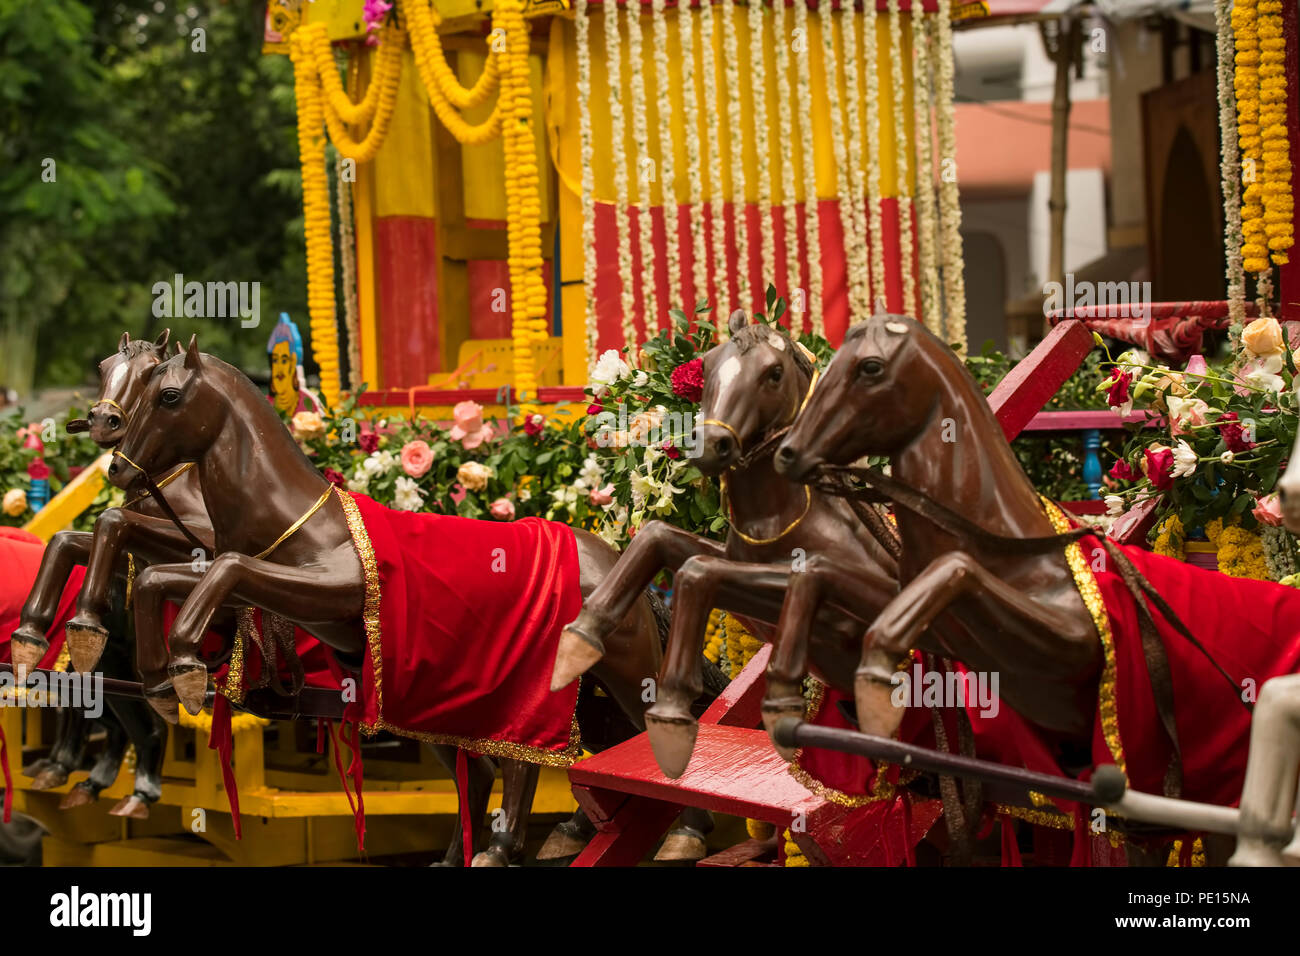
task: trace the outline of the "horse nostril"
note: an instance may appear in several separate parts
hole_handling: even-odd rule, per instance
[[[721,457],[726,457],[731,453],[732,447],[732,440],[726,436],[722,436],[714,440],[714,450],[717,455]]]
[[[121,421],[119,417],[115,415],[109,417],[108,422],[109,428],[115,430],[120,427]]]
[[[787,465],[792,464],[795,458],[795,452],[791,448],[783,446],[776,451],[775,459],[782,464]]]
[[[116,475],[119,467],[117,462],[115,460],[111,462],[108,468],[108,474],[111,476]]]

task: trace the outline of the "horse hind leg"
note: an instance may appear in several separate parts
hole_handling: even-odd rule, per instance
[[[1271,679],[1262,686],[1252,721],[1249,756],[1242,795],[1237,849],[1229,861],[1229,866],[1281,866],[1288,862],[1300,863],[1300,836],[1291,817],[1297,800],[1297,775],[1300,764],[1300,674]]]
[[[707,854],[706,836],[714,829],[714,821],[711,813],[705,809],[694,807],[688,807],[680,814],[676,826],[670,830],[654,859],[658,862],[670,862],[697,861],[703,859]]]
[[[540,769],[537,765],[515,760],[502,760],[503,795],[501,808],[492,814],[491,830],[492,834],[485,850],[475,855],[471,863],[471,867],[504,867],[519,859],[523,852],[528,821],[538,781]]]
[[[87,779],[78,782],[65,796],[60,804],[60,810],[96,803],[101,792],[111,786],[116,780],[127,745],[127,735],[120,723],[110,713],[100,722],[106,732],[107,739],[104,747],[94,764]]]
[[[136,757],[134,788],[131,794],[123,798],[109,811],[110,815],[138,819],[147,819],[150,814],[150,807],[160,799],[162,768],[167,738],[167,725],[165,720],[143,701],[123,698],[115,701],[111,706],[135,749]]]
[[[41,768],[33,778],[31,789],[40,791],[53,789],[66,783],[69,776],[80,768],[84,756],[89,727],[89,722],[83,711],[73,708],[59,708],[56,718],[57,725],[56,740],[45,766]]]
[[[471,851],[478,843],[478,835],[485,813],[496,774],[496,767],[488,757],[481,756],[467,763],[467,793],[461,793],[459,782],[457,786],[459,800],[467,800],[469,810]],[[447,850],[442,859],[434,866],[458,867],[464,865],[464,829],[461,823],[462,815],[458,812]],[[455,775],[457,760],[457,748],[451,745],[431,744],[431,748],[441,763]]]

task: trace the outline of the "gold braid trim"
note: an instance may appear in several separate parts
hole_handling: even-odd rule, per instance
[[[224,680],[216,689],[233,703],[243,704],[245,694],[244,681],[245,651],[249,637],[256,639],[256,628],[253,608],[248,607],[237,610],[237,625],[227,674]]]
[[[459,736],[412,731],[391,725],[383,719],[382,688],[382,648],[380,614],[381,586],[375,552],[362,518],[351,495],[335,489],[344,511],[354,546],[362,565],[365,590],[363,609],[363,624],[374,674],[376,709],[379,716],[371,723],[361,723],[361,731],[370,737],[382,731],[432,744],[452,745],[471,752],[524,761],[544,766],[568,767],[582,756],[579,728],[576,717],[576,695],[574,713],[571,717],[568,746],[562,751],[554,751],[490,738],[472,739]]]
[[[1117,669],[1113,635],[1108,614],[1099,587],[1083,554],[1081,544],[1076,540],[1065,547],[1065,557],[1080,595],[1090,614],[1102,644],[1104,653],[1104,664],[1098,690],[1098,703],[1104,738],[1116,765],[1127,776],[1126,762],[1119,729],[1117,695]],[[1070,530],[1071,524],[1062,511],[1052,502],[1043,497],[1043,505],[1056,533],[1064,533]]]
[[[835,804],[852,808],[895,798],[897,787],[887,781],[888,763],[875,760],[876,773],[872,783],[872,793],[863,795],[849,794],[827,786],[798,764],[803,751],[800,747],[789,766],[789,772],[797,781],[814,794]],[[812,722],[819,713],[824,701],[825,687],[819,680],[811,679],[811,698],[807,704],[805,721]],[[917,771],[900,771],[899,786],[903,785],[918,777]]]

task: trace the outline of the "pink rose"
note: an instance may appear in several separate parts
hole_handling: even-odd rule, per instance
[[[463,401],[453,407],[453,426],[450,432],[450,438],[455,441],[460,441],[465,449],[472,450],[493,437],[494,429],[490,423],[484,423],[482,419],[482,406],[472,401]]]
[[[1208,374],[1208,366],[1203,355],[1198,354],[1189,357],[1185,370],[1187,377],[1192,378]],[[1193,387],[1201,382],[1197,381],[1192,383]]]
[[[420,478],[428,472],[434,459],[430,446],[423,440],[412,440],[404,445],[400,454],[401,465],[406,474],[413,478]]]
[[[1174,458],[1172,450],[1165,446],[1156,445],[1144,450],[1145,459],[1143,463],[1143,469],[1149,481],[1160,491],[1167,491],[1172,487],[1173,481],[1172,473],[1174,464]]]
[[[1277,527],[1283,525],[1283,517],[1280,499],[1276,492],[1256,500],[1256,506],[1252,511],[1252,515],[1262,524]]]
[[[590,492],[589,499],[590,504],[594,506],[601,507],[613,503],[614,485],[611,483],[602,488],[596,489]]]
[[[492,502],[488,510],[494,519],[506,521],[513,520],[515,516],[515,506],[508,498],[502,497]]]

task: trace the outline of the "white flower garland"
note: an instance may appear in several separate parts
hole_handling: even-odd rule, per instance
[[[748,268],[747,187],[744,159],[744,135],[740,95],[738,42],[733,0],[724,0],[722,7],[723,14],[724,62],[728,102],[727,119],[728,123],[727,136],[730,145],[729,156],[732,169],[731,196],[738,264],[737,273],[738,307],[748,312],[752,311],[753,301],[750,293]],[[722,270],[725,276],[725,259]]]
[[[748,17],[751,62],[750,89],[757,165],[760,247],[759,275],[764,283],[775,279],[775,250],[772,219],[771,158],[766,96],[767,92],[763,4],[757,0],[749,0]]]
[[[846,271],[846,289],[850,312],[850,321],[859,316],[859,272],[855,266],[863,244],[854,233],[853,199],[849,172],[850,166],[845,139],[844,118],[841,108],[838,80],[840,69],[834,41],[834,15],[828,5],[817,10],[823,47],[823,60],[831,121],[832,141],[837,177],[838,201],[843,239],[842,250]]]
[[[620,8],[614,3],[604,4],[603,12],[610,108],[612,154],[614,173],[616,229],[618,241],[619,275],[621,290],[622,328],[628,355],[633,356],[637,343],[637,333],[634,314],[635,307],[633,265],[630,238],[628,206],[628,188],[625,145],[625,125],[621,100],[621,41],[619,25]]]
[[[871,312],[875,311],[877,301],[886,299],[886,275],[881,204],[881,179],[880,158],[883,153],[879,112],[880,93],[878,62],[878,41],[876,29],[876,12],[874,3],[863,11],[866,84],[866,119],[869,138],[867,164],[867,206],[870,264],[870,300],[863,304]]]
[[[1227,299],[1231,324],[1241,325],[1245,324],[1245,282],[1242,251],[1242,222],[1239,190],[1241,177],[1236,105],[1233,78],[1233,61],[1235,49],[1230,12],[1230,0],[1215,0],[1217,67],[1217,88],[1221,142],[1221,185],[1225,215],[1224,237],[1227,254]]]
[[[683,99],[682,123],[688,170],[689,196],[687,212],[693,252],[692,273],[693,300],[683,295],[683,303],[692,307],[697,299],[709,297],[708,282],[708,252],[702,212],[702,184],[698,105],[694,64],[694,26],[696,18],[691,15],[688,2],[678,6],[678,22],[681,57],[680,65]]]
[[[724,339],[729,335],[726,319],[732,308],[728,278],[724,221],[723,170],[721,152],[721,119],[716,77],[715,33],[712,0],[701,0],[700,15],[706,117],[708,126],[710,162],[710,205],[712,260],[711,274],[714,288],[711,299],[718,319],[719,336]]]
[[[880,148],[878,120],[872,86],[875,73],[874,12],[865,10],[861,19],[865,24],[864,44],[867,96],[866,108],[869,140],[866,145],[868,170],[864,190],[862,106],[857,28],[859,19],[852,3],[846,3],[840,12],[839,21],[842,40],[846,94],[847,130],[852,231],[845,234],[846,241],[850,239],[848,265],[850,276],[850,322],[867,315],[874,295],[883,295],[884,285],[875,283],[874,271],[868,273],[868,258],[874,264],[879,246],[875,233],[870,231],[869,218],[863,207],[864,191],[870,198],[873,167],[877,194],[879,190],[878,152]],[[879,220],[877,203],[868,198],[867,202],[874,207],[872,223]],[[869,236],[870,250],[866,249]]]
[[[823,277],[820,241],[820,212],[817,189],[812,116],[810,31],[806,3],[794,3],[794,27],[802,41],[802,50],[796,51],[798,108],[796,117],[800,125],[801,158],[804,186],[805,240],[809,280],[807,310],[804,325],[818,335],[824,337],[823,294]]]
[[[936,258],[936,236],[937,226],[933,160],[933,138],[931,118],[931,84],[933,28],[931,20],[914,8],[913,23],[914,128],[917,160],[916,203],[918,216],[919,264],[921,275],[921,307],[923,324],[936,335],[942,334],[941,296]]]
[[[951,0],[938,0],[936,49],[934,55],[937,64],[936,101],[941,162],[951,164],[952,176],[947,176],[942,165],[939,188],[940,226],[942,235],[941,258],[943,276],[946,341],[957,346],[962,355],[966,349],[966,315],[962,239],[960,233],[961,215],[956,178],[956,143],[955,136],[952,32],[950,16]]]
[[[786,254],[786,269],[784,293],[788,303],[792,301],[792,289],[800,285],[799,252],[796,212],[794,146],[791,118],[791,90],[789,68],[788,9],[783,1],[776,5],[773,34],[777,83],[778,117],[778,138],[781,166],[781,214],[783,223]],[[789,316],[790,327],[796,334],[804,330],[796,324],[794,316]],[[773,265],[773,281],[775,281],[775,265]]]
[[[576,0],[575,15],[580,144],[583,230],[583,277],[585,308],[585,332],[588,371],[593,369],[597,360],[597,322],[595,298],[596,267],[593,144],[591,122],[591,87],[590,22],[587,0]]]
[[[683,281],[679,241],[679,220],[675,186],[675,161],[672,117],[673,113],[668,64],[668,30],[665,11],[665,0],[652,0],[655,71],[655,78],[657,90],[656,109],[659,133],[659,164],[658,175],[665,226],[667,269],[667,292],[669,300],[665,305],[670,308],[678,304],[690,306],[689,299],[674,290],[675,283]],[[683,82],[690,82],[690,68],[685,67]],[[689,11],[685,11],[686,19],[690,18]],[[687,139],[695,138],[693,133]]]
[[[642,295],[643,324],[647,334],[658,327],[657,295],[655,285],[655,254],[651,213],[652,203],[652,184],[647,173],[646,159],[653,161],[649,150],[645,87],[650,71],[646,69],[643,58],[640,0],[630,0],[623,9],[628,34],[629,82],[631,89],[635,169],[637,182],[638,238],[640,257],[638,272]]]
[[[899,0],[889,0],[888,4],[894,136],[896,151],[897,206],[898,210],[900,275],[903,291],[903,312],[909,316],[916,317],[916,277],[914,272],[911,197],[909,178],[908,145],[906,134],[906,102],[904,90],[902,27]]]
[[[352,184],[344,178],[344,157],[338,153],[336,160],[336,173],[335,177],[340,237],[340,257],[345,326],[347,342],[349,373],[349,387],[354,392],[358,392],[363,382],[360,348],[360,334],[356,280],[356,259],[351,192]]]

